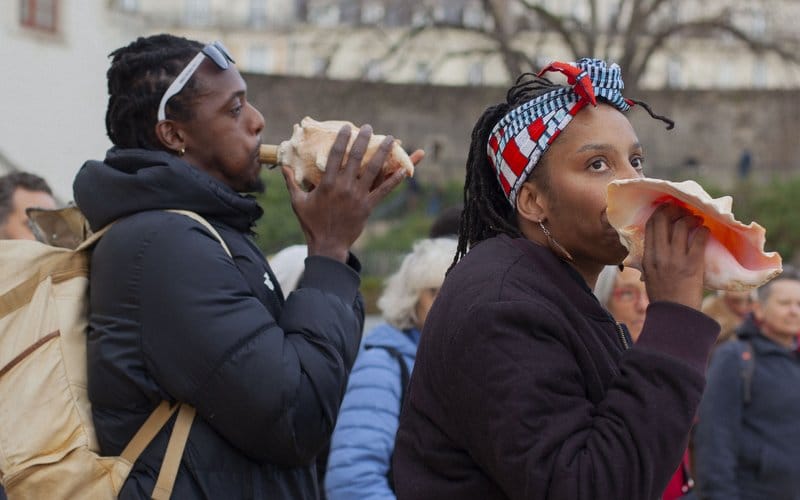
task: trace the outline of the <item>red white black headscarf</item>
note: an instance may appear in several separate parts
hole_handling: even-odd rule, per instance
[[[569,87],[561,87],[536,97],[512,110],[499,121],[492,130],[487,147],[488,157],[495,170],[500,184],[510,204],[514,207],[518,190],[551,144],[577,113],[587,105],[597,106],[597,97],[601,97],[622,112],[627,111],[634,103],[622,96],[623,84],[620,67],[616,64],[607,65],[603,60],[584,58],[574,63],[553,62],[539,72],[538,76],[554,71],[566,74]]]

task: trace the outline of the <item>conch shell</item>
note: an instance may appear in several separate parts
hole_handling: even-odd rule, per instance
[[[618,232],[622,243],[630,252],[623,264],[640,270],[644,247],[645,224],[657,207],[664,202],[675,203],[703,219],[703,224],[710,229],[710,237],[705,252],[704,287],[708,289],[739,291],[757,288],[782,272],[781,256],[776,252],[764,252],[765,229],[755,222],[745,225],[735,219],[732,210],[732,197],[726,196],[714,199],[695,181],[673,182],[648,177],[612,181],[608,187],[607,219]]]
[[[345,125],[349,125],[351,129],[351,137],[347,147],[348,154],[358,134],[359,127],[348,121],[326,121],[320,122],[308,117],[304,117],[299,124],[295,124],[293,133],[290,139],[281,143],[278,148],[278,163],[292,167],[295,179],[298,184],[308,189],[319,184],[326,167],[329,151],[335,140],[340,129]],[[413,176],[414,166],[408,155],[401,146],[401,141],[395,140],[378,179],[389,177],[398,170],[405,169],[407,177]],[[386,136],[375,134],[370,138],[361,166],[363,170]]]

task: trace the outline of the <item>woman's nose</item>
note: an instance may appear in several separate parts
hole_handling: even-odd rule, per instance
[[[627,179],[643,177],[642,171],[637,169],[631,164],[626,162],[626,165],[622,168],[617,171],[615,177],[617,179]]]

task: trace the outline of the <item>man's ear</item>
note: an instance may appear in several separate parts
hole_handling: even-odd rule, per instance
[[[172,120],[167,119],[158,122],[155,127],[155,133],[162,145],[171,150],[177,152],[185,151],[185,141],[184,132],[178,127],[177,123]]]
[[[543,194],[539,188],[533,182],[523,182],[518,192],[516,199],[516,206],[518,217],[537,224],[547,219],[547,210]]]

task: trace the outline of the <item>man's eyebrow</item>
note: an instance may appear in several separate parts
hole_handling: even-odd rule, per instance
[[[228,99],[228,101],[232,100],[239,97],[242,97],[246,95],[246,89],[242,89],[231,93]]]

